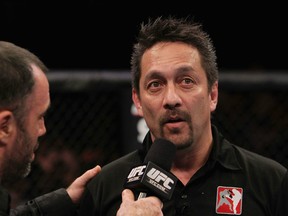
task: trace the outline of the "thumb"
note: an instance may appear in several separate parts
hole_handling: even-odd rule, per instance
[[[124,189],[122,192],[122,202],[127,201],[134,201],[135,199],[133,192],[129,189]]]
[[[75,179],[72,183],[66,190],[68,194],[74,203],[78,203],[85,189],[85,187],[89,181],[101,171],[101,167],[98,165],[93,168],[88,170],[83,174],[79,177]]]
[[[98,165],[95,166],[95,167],[88,170],[83,174],[82,174],[81,178],[76,179],[79,180],[79,184],[85,185],[97,174],[101,171],[101,167]]]

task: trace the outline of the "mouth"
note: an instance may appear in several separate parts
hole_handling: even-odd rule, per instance
[[[37,151],[39,147],[39,143],[37,143],[33,150],[32,155],[32,161],[34,161],[36,152]]]
[[[184,111],[178,110],[169,110],[171,111],[167,111],[163,116],[160,121],[160,124],[171,132],[175,133],[176,131],[177,133],[181,130],[186,127],[188,123],[191,119],[188,113]]]
[[[167,126],[169,128],[178,128],[184,125],[182,124],[185,123],[185,120],[179,117],[175,118],[171,118],[171,117],[165,121],[163,125]]]
[[[165,125],[167,123],[176,123],[186,121],[184,119],[178,116],[170,116],[168,117],[164,120]]]
[[[37,142],[36,146],[35,144],[34,152],[36,152],[39,147],[39,142]]]

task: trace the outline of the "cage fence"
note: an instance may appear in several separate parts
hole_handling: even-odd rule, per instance
[[[140,144],[137,139],[139,117],[135,116],[131,111],[132,104],[131,95],[130,74],[125,71],[118,72],[104,71],[69,71],[52,71],[47,75],[50,82],[51,106],[45,120],[47,130],[47,134],[39,140],[40,144],[30,175],[13,186],[9,189],[12,196],[12,207],[40,195],[62,187],[66,187],[78,176],[88,169],[97,164],[102,166],[132,150],[137,148]],[[217,109],[213,114],[212,121],[224,136],[233,143],[260,154],[271,158],[279,162],[288,168],[288,135],[287,131],[288,125],[288,93],[288,73],[280,73],[272,72],[268,73],[238,72],[231,71],[220,74],[219,87],[219,99]]]

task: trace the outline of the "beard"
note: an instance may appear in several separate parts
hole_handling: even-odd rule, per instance
[[[181,150],[190,148],[193,144],[194,142],[193,127],[191,123],[191,117],[187,112],[178,110],[176,109],[172,109],[174,110],[168,110],[164,115],[160,117],[159,125],[159,129],[160,137],[168,139],[176,145],[177,150]],[[164,125],[169,122],[173,122],[174,121],[183,121],[187,123],[189,129],[187,134],[185,135],[182,134],[183,132],[181,128],[173,128],[175,129],[169,131],[169,134],[166,134],[163,129]],[[172,121],[170,116],[177,116],[177,119],[173,119]]]
[[[31,156],[32,152],[33,154],[32,140],[28,135],[28,133],[24,130],[26,129],[20,129],[19,135],[18,135],[14,144],[15,149],[9,154],[4,158],[4,160],[2,170],[1,183],[3,186],[7,186],[11,185],[17,181],[28,176],[31,170],[31,162],[32,164]]]

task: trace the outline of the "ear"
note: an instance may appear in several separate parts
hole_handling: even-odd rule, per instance
[[[213,85],[211,89],[210,96],[210,111],[212,112],[216,110],[216,108],[218,101],[218,82],[216,81]]]
[[[2,144],[6,142],[7,140],[5,139],[9,139],[11,136],[13,131],[16,126],[14,117],[12,112],[11,111],[3,110],[5,111],[0,111],[0,143]]]
[[[132,99],[136,108],[137,108],[138,114],[140,117],[143,117],[143,113],[141,104],[139,96],[134,88],[132,90]]]

